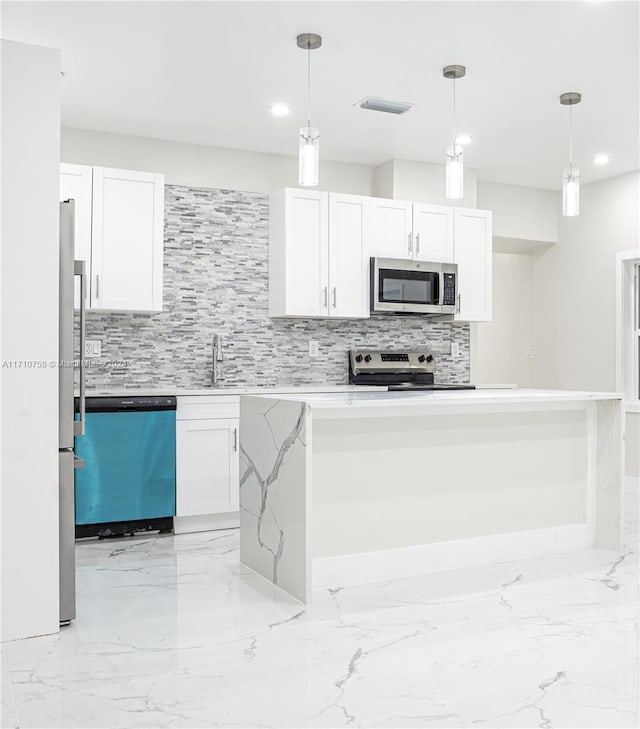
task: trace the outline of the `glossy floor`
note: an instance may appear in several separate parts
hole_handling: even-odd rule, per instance
[[[628,499],[629,537],[623,554],[595,550],[324,592],[306,610],[239,565],[237,531],[78,544],[78,620],[58,635],[2,645],[2,727],[339,727],[638,727],[637,600],[637,495]]]

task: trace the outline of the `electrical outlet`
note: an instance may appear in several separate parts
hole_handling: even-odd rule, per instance
[[[309,340],[309,357],[311,358],[315,358],[319,356],[319,346],[317,341],[313,340]]]
[[[459,357],[460,355],[460,347],[459,343],[455,342],[451,342],[451,356],[455,358]]]
[[[526,348],[525,355],[526,358],[531,360],[535,359],[535,348],[531,346],[530,346]]]
[[[101,340],[85,340],[84,347],[84,358],[97,358],[101,357]]]

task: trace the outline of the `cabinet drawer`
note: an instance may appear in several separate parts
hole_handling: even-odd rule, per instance
[[[177,403],[176,419],[179,421],[184,420],[218,419],[218,418],[235,419],[239,418],[239,396],[186,396],[177,398]]]

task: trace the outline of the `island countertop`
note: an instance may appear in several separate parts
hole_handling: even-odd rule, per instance
[[[309,603],[315,590],[502,561],[594,547],[620,549],[622,528],[623,399],[620,393],[524,389],[313,393],[246,395],[240,396],[240,562],[301,601]]]
[[[424,409],[446,406],[480,405],[522,403],[543,404],[615,400],[622,400],[623,394],[614,392],[600,392],[516,388],[506,389],[447,390],[439,391],[357,391],[322,393],[299,393],[282,395],[267,393],[261,396],[270,399],[306,403],[320,418],[325,413],[341,411],[346,414],[357,410],[368,411],[382,411],[387,410],[397,416],[399,410],[409,413]]]

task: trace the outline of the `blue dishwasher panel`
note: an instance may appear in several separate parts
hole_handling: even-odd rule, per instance
[[[85,468],[76,470],[75,478],[76,492],[76,525],[168,517],[175,516],[175,476],[176,468],[175,445],[175,410],[168,411],[86,412],[85,436],[76,438],[75,453],[86,462]]]

